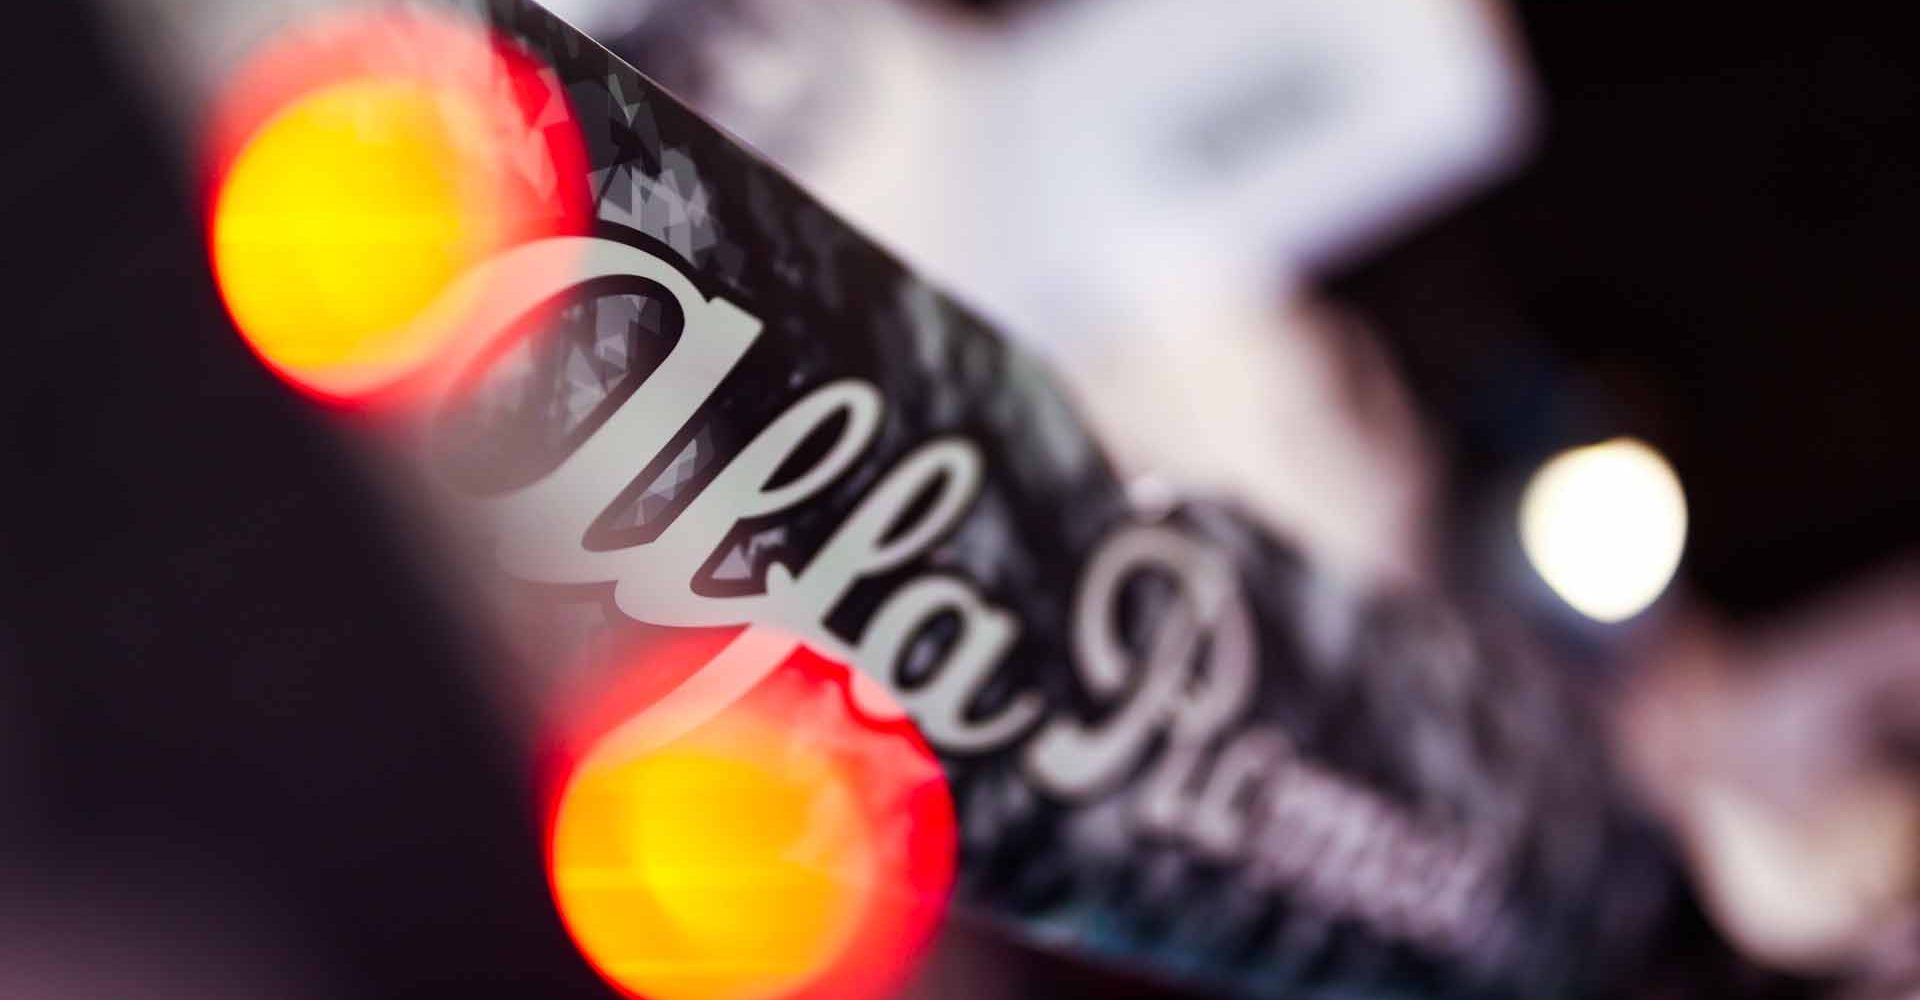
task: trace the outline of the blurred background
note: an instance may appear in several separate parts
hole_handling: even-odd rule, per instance
[[[1678,944],[1675,962],[1729,950],[1747,995],[1920,996],[1920,648],[1920,286],[1907,274],[1920,221],[1920,49],[1893,5],[1847,2],[1731,10],[1663,4],[1420,0],[555,0],[550,7],[778,164],[833,208],[1049,362],[1128,477],[1233,500],[1299,542],[1322,572],[1360,587],[1412,584],[1498,610],[1590,695],[1642,805],[1670,834],[1700,912],[1699,945]],[[498,738],[498,708],[464,668],[476,639],[421,567],[395,553],[352,457],[249,361],[214,298],[178,128],[242,47],[300,6],[112,0],[39,9],[20,21],[3,184],[20,302],[0,377],[0,996],[605,995],[551,918],[514,749]],[[956,915],[909,994],[916,997],[1195,996],[1032,949]],[[1727,996],[1725,979],[1680,970],[1648,996]]]

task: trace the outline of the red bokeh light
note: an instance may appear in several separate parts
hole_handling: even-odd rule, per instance
[[[685,752],[748,759],[773,774],[734,791],[767,799],[743,814],[724,805],[729,789],[709,789],[717,804],[700,807],[719,826],[745,815],[777,828],[787,793],[807,802],[814,820],[824,811],[848,814],[860,827],[837,844],[804,848],[780,841],[782,864],[816,865],[840,880],[838,887],[783,895],[772,883],[760,890],[727,886],[712,905],[756,903],[713,916],[726,921],[782,920],[805,940],[781,939],[794,951],[777,975],[739,962],[742,956],[701,950],[754,939],[752,929],[701,936],[675,924],[672,904],[655,907],[642,897],[651,891],[688,892],[701,887],[649,888],[647,874],[623,875],[650,865],[654,875],[727,868],[738,831],[699,826],[709,818],[687,816],[697,858],[601,860],[585,866],[589,842],[621,841],[613,850],[644,852],[653,841],[620,825],[642,823],[605,803],[653,777],[614,776],[629,760],[606,760],[609,736],[706,663],[737,634],[731,630],[696,631],[649,647],[630,659],[597,696],[578,705],[555,750],[547,814],[548,871],[561,915],[583,952],[608,981],[645,1000],[861,1000],[885,997],[901,983],[943,916],[954,875],[956,828],[950,793],[937,760],[909,721],[874,722],[853,708],[848,669],[802,648],[744,698],[653,753],[658,761]],[[852,914],[845,932],[819,936],[810,925],[825,914]],[[800,783],[800,791],[763,790],[766,781]],[[616,891],[638,901],[614,908],[605,902]],[[688,851],[687,841],[673,839],[668,851]],[[734,774],[723,767],[701,775]]]
[[[556,76],[533,55],[484,24],[452,12],[363,8],[311,18],[268,43],[228,81],[206,129],[208,232],[216,277],[230,312],[255,353],[286,382],[331,403],[382,403],[421,379],[462,323],[415,323],[462,273],[504,249],[540,238],[585,233],[591,222],[584,142]]]

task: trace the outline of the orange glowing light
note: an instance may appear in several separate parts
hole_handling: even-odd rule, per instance
[[[518,242],[585,230],[587,207],[584,148],[556,80],[527,54],[476,23],[422,11],[359,11],[312,23],[269,47],[237,75],[212,129],[214,173],[208,233],[215,275],[229,312],[255,352],[285,379],[320,397],[339,401],[366,399],[422,371],[459,330],[460,322],[415,323],[464,271]]]
[[[951,802],[937,761],[908,723],[869,723],[849,705],[846,669],[806,652],[798,653],[748,697],[665,746],[636,754],[605,750],[607,722],[633,711],[638,690],[655,691],[706,653],[684,645],[652,654],[633,674],[647,676],[614,695],[615,712],[599,710],[583,755],[571,764],[551,816],[548,868],[556,904],[577,945],[601,974],[630,995],[648,1000],[874,1000],[895,988],[941,917],[953,875],[955,832]]]

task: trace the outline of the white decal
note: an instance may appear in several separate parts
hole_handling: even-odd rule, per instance
[[[852,641],[825,624],[858,582],[908,566],[960,522],[978,494],[984,474],[981,450],[957,435],[927,440],[893,463],[798,570],[778,560],[766,564],[760,593],[713,596],[695,590],[698,574],[743,523],[776,516],[812,500],[848,474],[876,440],[887,406],[877,387],[853,378],[820,385],[800,396],[741,448],[653,541],[605,551],[587,547],[587,531],[684,430],[763,332],[760,320],[723,298],[707,296],[674,265],[642,249],[609,239],[567,238],[529,244],[485,264],[452,292],[499,322],[462,343],[469,361],[534,308],[587,281],[619,275],[643,277],[672,297],[686,320],[683,333],[657,369],[549,475],[515,492],[473,501],[499,534],[498,558],[510,576],[536,584],[611,584],[616,609],[637,622],[674,627],[746,626],[711,662],[598,744],[596,752],[625,756],[664,744],[715,716],[754,688],[803,646],[853,668],[853,703],[872,719],[912,717],[931,746],[946,755],[984,753],[1017,745],[1028,781],[1056,800],[1079,804],[1131,790],[1128,821],[1141,835],[1176,839],[1215,862],[1243,864],[1251,884],[1294,891],[1403,939],[1461,949],[1484,933],[1500,891],[1502,846],[1446,827],[1429,827],[1370,789],[1300,757],[1285,733],[1272,725],[1243,725],[1259,684],[1255,624],[1231,561],[1218,549],[1165,526],[1124,524],[1095,549],[1074,598],[1071,674],[1097,708],[1091,720],[1058,711],[1038,691],[1019,691],[984,713],[977,703],[1021,636],[1022,622],[958,576],[930,572],[898,584]],[[1140,656],[1133,655],[1119,630],[1125,588],[1143,574],[1158,575],[1174,589]],[[925,628],[947,614],[960,625],[927,676],[903,687],[896,676],[900,661]],[[833,427],[825,453],[778,485],[773,480],[809,439]]]

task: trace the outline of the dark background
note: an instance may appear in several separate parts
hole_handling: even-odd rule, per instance
[[[1915,120],[1920,46],[1897,5],[1858,3],[1711,5],[1539,1],[1515,6],[1545,97],[1545,139],[1532,166],[1479,201],[1333,277],[1331,291],[1377,321],[1452,454],[1456,516],[1470,516],[1480,499],[1558,448],[1623,433],[1640,435],[1672,458],[1686,488],[1692,518],[1685,576],[1716,608],[1733,615],[1765,614],[1915,549],[1920,536],[1920,301],[1915,234],[1920,228],[1920,128]]]
[[[250,964],[268,963],[280,997],[400,997],[422,993],[604,997],[605,989],[571,949],[548,901],[530,789],[469,665],[477,659],[415,569],[400,559],[352,463],[316,418],[250,359],[216,299],[188,181],[163,149],[146,97],[112,61],[80,3],[39,4],[34,25],[14,33],[4,169],[11,316],[0,369],[0,624],[11,624],[18,681],[0,652],[9,751],[31,789],[0,804],[0,939],[47,957],[55,984],[16,983],[31,996],[220,997]]]

